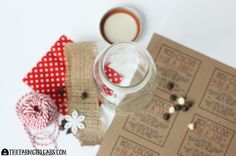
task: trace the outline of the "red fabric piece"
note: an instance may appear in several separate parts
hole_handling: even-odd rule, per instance
[[[57,106],[57,109],[61,114],[66,115],[68,110],[67,109],[67,96],[65,88],[65,61],[63,49],[64,49],[64,44],[67,43],[71,43],[72,41],[65,36],[61,36],[57,42],[52,46],[50,51],[46,53],[46,55],[39,61],[35,67],[33,67],[31,71],[23,78],[23,82],[24,82],[29,86],[36,92],[48,95],[52,98]]]
[[[64,46],[64,44],[68,43],[72,43],[73,41],[69,39],[65,36],[61,36],[57,42],[52,46],[49,52],[48,51],[44,57],[39,61],[35,67],[33,67],[31,71],[23,78],[23,82],[24,82],[29,86],[36,92],[44,94],[49,95],[54,101],[57,106],[57,111],[64,115],[68,114],[67,103],[67,97],[65,83],[65,75],[66,75],[64,51],[63,52]],[[105,73],[108,79],[112,82],[116,84],[119,84],[122,80],[123,79],[122,75],[116,72],[116,71],[109,67],[108,63],[106,66],[105,64]],[[103,86],[104,91],[106,94],[111,96],[113,93],[113,91],[105,86]]]
[[[118,84],[122,81],[123,77],[122,75],[117,72],[113,69],[109,67],[109,64],[106,64],[104,70],[106,71],[104,71],[106,75],[110,82],[115,83],[113,84]],[[111,96],[113,93],[113,91],[111,89],[104,85],[103,87],[102,85],[103,90],[107,95]]]

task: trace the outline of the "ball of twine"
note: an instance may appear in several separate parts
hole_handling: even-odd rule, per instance
[[[37,129],[41,129],[46,127],[56,120],[57,116],[57,108],[54,102],[49,96],[41,94],[34,92],[29,92],[31,93],[25,95],[21,98],[17,104],[16,109],[17,114],[19,118],[24,125],[29,128]]]

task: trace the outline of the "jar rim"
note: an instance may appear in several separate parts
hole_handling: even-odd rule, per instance
[[[136,92],[141,89],[146,85],[150,78],[152,73],[151,73],[150,69],[151,69],[150,65],[152,64],[148,63],[149,59],[153,59],[152,58],[150,54],[147,50],[147,49],[138,44],[134,42],[119,42],[113,44],[105,50],[102,54],[101,58],[102,60],[99,64],[99,73],[103,73],[100,76],[103,83],[107,86],[109,86],[110,89],[115,90],[119,92],[130,93]],[[146,70],[144,75],[142,79],[142,80],[137,83],[133,85],[127,86],[122,86],[118,84],[116,84],[110,81],[107,77],[105,73],[105,63],[106,63],[104,58],[109,51],[111,49],[115,47],[120,45],[124,45],[125,44],[132,44],[132,45],[137,47],[141,49],[142,52],[145,56],[145,61],[147,70]],[[154,64],[154,68],[156,68],[155,66]],[[155,70],[154,70],[155,72],[157,71]]]

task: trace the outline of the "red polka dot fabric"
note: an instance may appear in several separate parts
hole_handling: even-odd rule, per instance
[[[36,92],[48,95],[53,99],[57,106],[58,112],[59,112],[64,115],[66,115],[68,110],[67,109],[67,97],[65,83],[65,61],[63,49],[64,49],[64,44],[73,42],[65,36],[61,36],[57,42],[52,46],[49,52],[48,51],[44,57],[39,61],[35,67],[33,67],[31,71],[23,78],[23,82],[24,82],[32,88]]]
[[[110,69],[109,64],[106,64],[104,68],[104,71],[106,75],[110,82],[115,83],[113,84],[118,84],[122,81],[123,77],[123,76],[111,68]],[[103,88],[103,90],[107,95],[111,96],[113,93],[113,91],[111,89],[104,85],[102,88]]]
[[[57,111],[64,115],[68,114],[67,103],[67,98],[65,82],[66,70],[65,65],[64,48],[64,44],[68,43],[72,43],[72,40],[68,39],[67,37],[63,35],[59,39],[51,48],[49,52],[48,51],[44,57],[39,61],[35,67],[33,67],[31,71],[23,78],[23,82],[24,82],[29,86],[36,92],[48,95],[53,99],[57,106]],[[122,80],[123,79],[122,75],[117,72],[108,66],[110,65],[108,64],[106,65],[105,66],[105,73],[108,79],[112,82],[116,84],[119,84]],[[105,86],[103,86],[104,91],[106,94],[111,96],[114,92],[112,90]],[[99,106],[101,103],[100,101]]]

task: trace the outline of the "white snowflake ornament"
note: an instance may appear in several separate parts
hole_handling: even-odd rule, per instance
[[[77,134],[75,133],[79,130],[77,129],[84,129],[85,127],[84,123],[83,123],[85,119],[85,116],[83,115],[79,115],[77,111],[74,110],[71,114],[72,115],[67,115],[66,114],[65,119],[67,122],[64,127],[66,128],[64,129],[69,129],[71,128],[72,133],[75,134]]]

